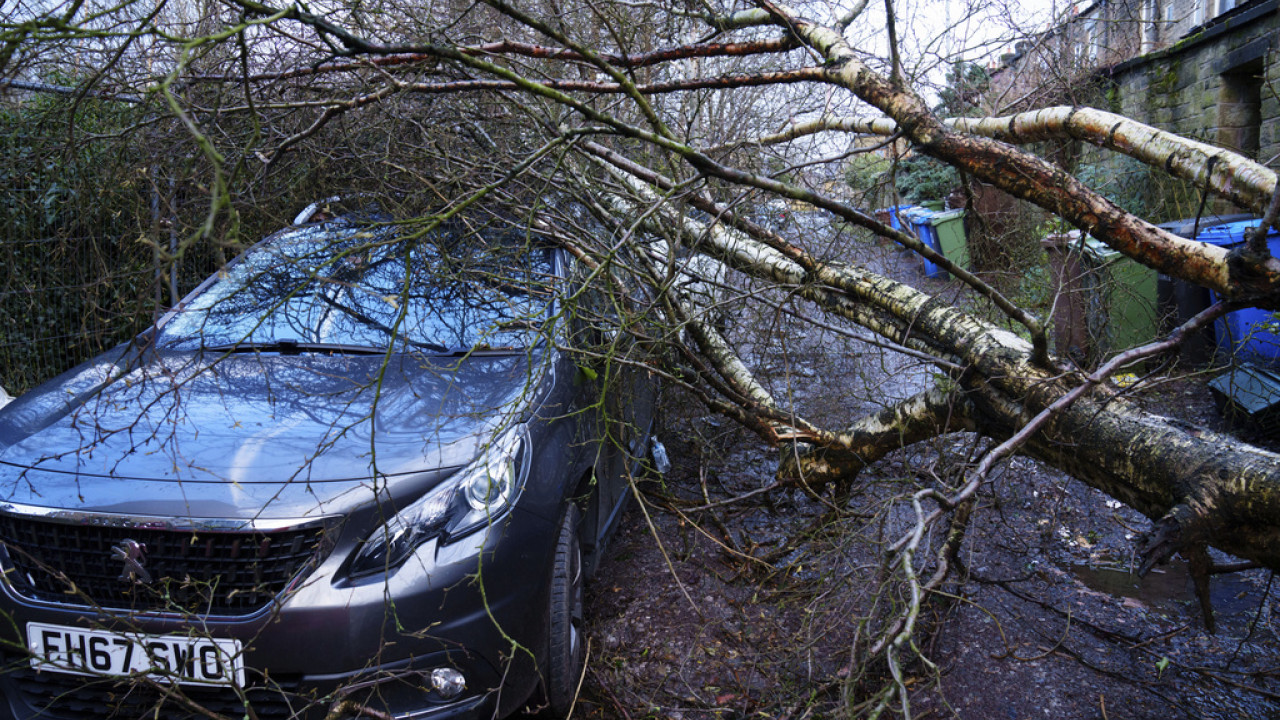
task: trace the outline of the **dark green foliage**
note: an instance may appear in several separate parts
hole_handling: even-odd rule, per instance
[[[953,167],[927,156],[921,155],[913,155],[899,162],[895,174],[895,186],[900,197],[906,202],[913,203],[944,199],[959,183],[959,176]]]
[[[6,159],[0,166],[0,225],[7,229],[0,250],[0,382],[9,392],[18,392],[126,338],[150,317],[154,283],[151,251],[138,240],[143,230],[137,219],[147,216],[147,179],[127,146],[111,141],[90,141],[90,136],[105,137],[134,120],[134,110],[127,105],[85,99],[76,104],[74,117],[67,119],[74,100],[60,97],[38,96],[0,111],[0,152]]]
[[[875,191],[887,182],[888,174],[892,164],[890,160],[877,152],[870,152],[854,155],[849,158],[844,175],[846,184],[857,193],[861,195]]]
[[[1120,157],[1107,162],[1083,163],[1077,167],[1077,177],[1083,182],[1104,195],[1125,210],[1151,222],[1160,222],[1194,216],[1201,211],[1200,196],[1190,184],[1169,177],[1132,158]]]
[[[986,69],[980,64],[964,61],[955,61],[948,72],[946,86],[938,92],[940,102],[934,111],[945,117],[956,117],[972,114],[990,82],[990,77]]]

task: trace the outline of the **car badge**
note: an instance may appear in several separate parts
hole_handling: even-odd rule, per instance
[[[119,577],[120,581],[127,581],[136,584],[150,584],[152,580],[151,573],[144,567],[146,560],[146,546],[131,539],[125,539],[112,548],[112,555],[124,562],[124,567]]]

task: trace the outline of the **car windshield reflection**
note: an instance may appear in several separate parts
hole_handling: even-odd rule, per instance
[[[479,350],[517,350],[538,343],[551,312],[554,267],[551,252],[518,236],[491,237],[442,231],[415,237],[392,225],[363,225],[341,220],[282,231],[250,250],[209,285],[186,300],[163,325],[158,341],[161,347],[179,349],[352,352],[386,351],[468,352]]]

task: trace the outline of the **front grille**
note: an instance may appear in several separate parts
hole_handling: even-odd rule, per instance
[[[322,527],[292,528],[275,531],[222,531],[114,526],[87,522],[70,523],[39,517],[0,514],[0,538],[13,571],[6,574],[16,592],[31,599],[135,612],[199,613],[203,615],[246,615],[260,610],[317,562],[328,548]],[[117,550],[128,540],[146,547],[142,560],[149,582],[136,582],[124,572],[127,565]]]
[[[272,678],[271,682],[243,689],[243,697],[234,689],[224,688],[150,685],[140,680],[116,679],[97,679],[51,672],[38,672],[22,661],[9,657],[2,680],[5,693],[12,700],[20,700],[31,710],[32,716],[45,720],[100,720],[108,717],[117,720],[157,717],[167,720],[192,720],[211,717],[234,718],[255,717],[261,720],[295,720],[299,718],[323,716],[323,705],[299,693],[299,682],[295,679]]]

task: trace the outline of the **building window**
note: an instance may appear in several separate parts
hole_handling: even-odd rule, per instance
[[[1214,16],[1220,15],[1233,9],[1242,3],[1242,0],[1211,0],[1214,4],[1215,9]]]
[[[1097,58],[1097,52],[1098,42],[1096,21],[1094,17],[1088,17],[1081,20],[1080,25],[1080,46],[1082,54],[1082,58],[1086,64],[1092,64]]]
[[[1159,0],[1144,0],[1141,7],[1141,34],[1140,53],[1146,53],[1158,48],[1161,34],[1161,9]]]

